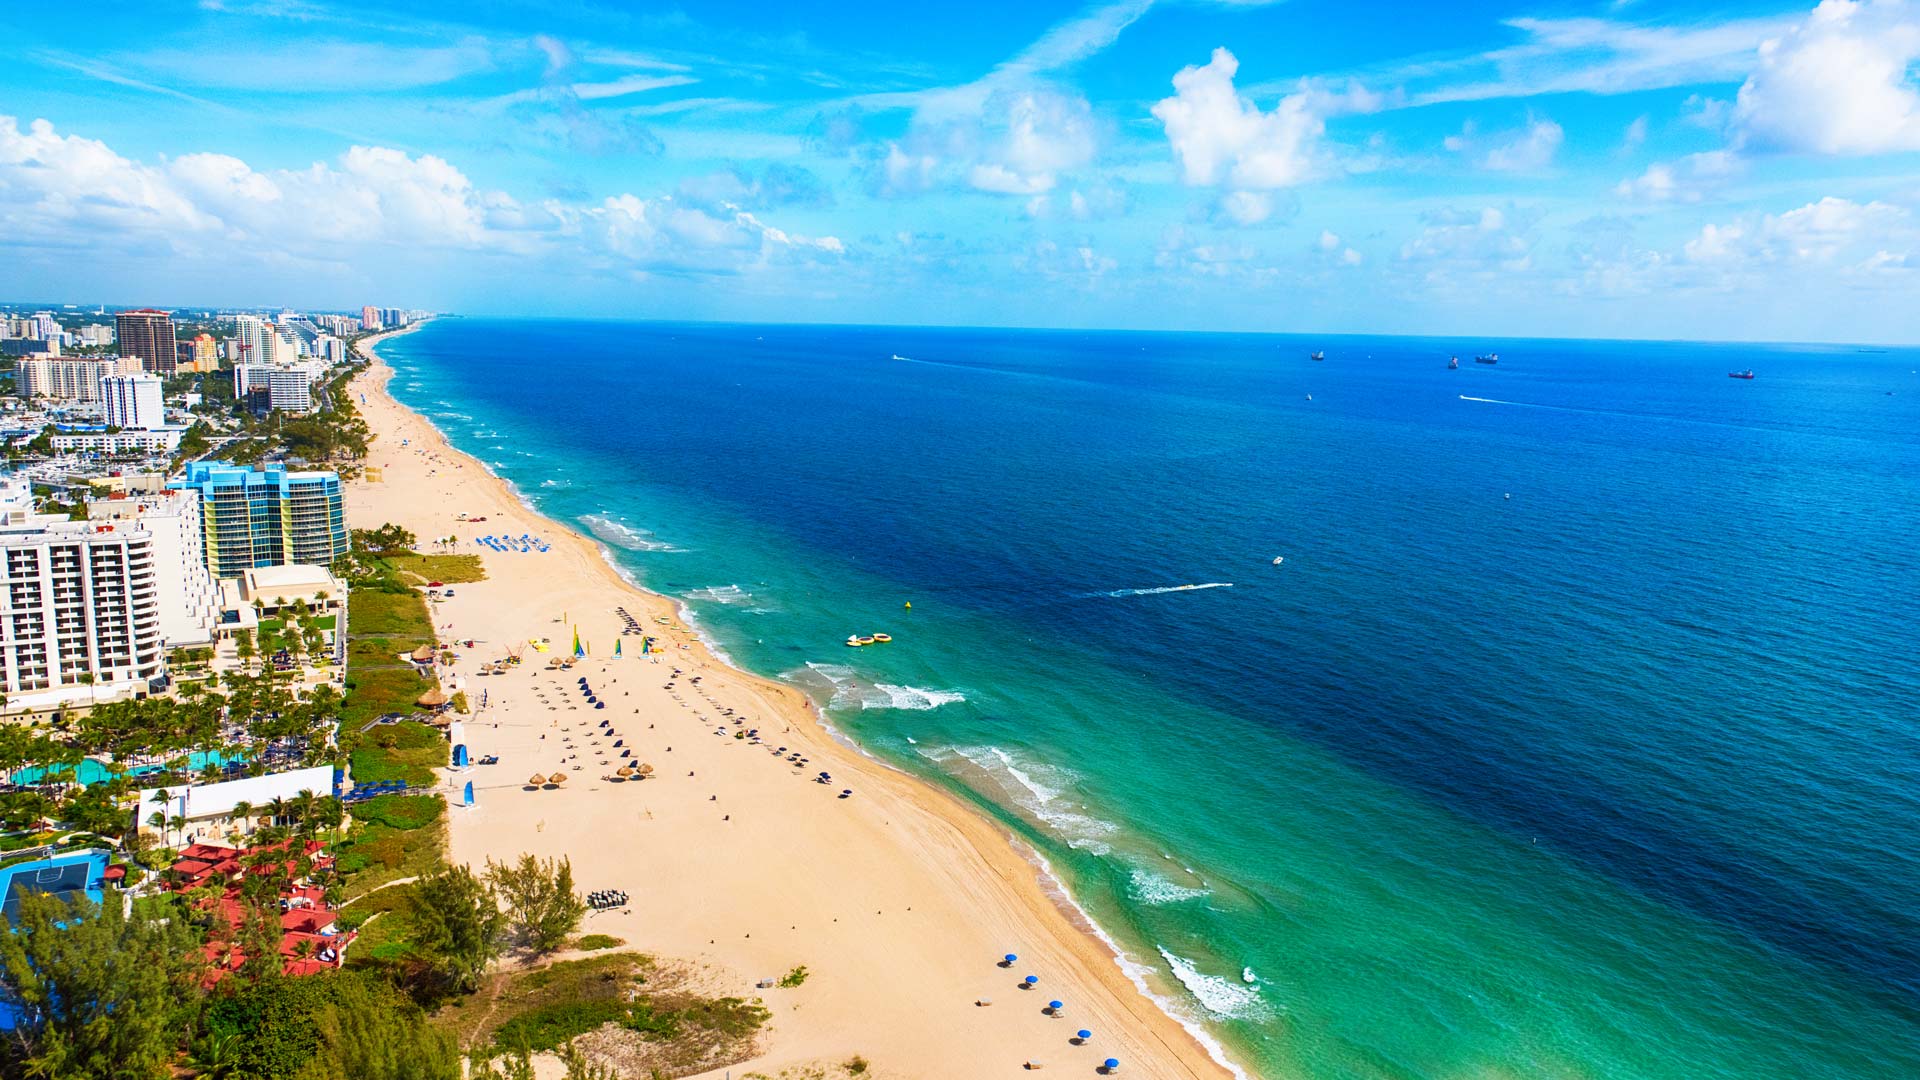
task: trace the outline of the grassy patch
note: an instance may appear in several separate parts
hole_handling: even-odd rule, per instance
[[[504,1050],[528,1049],[534,1051],[552,1050],[568,1040],[597,1029],[604,1024],[627,1021],[633,1008],[625,1000],[604,998],[552,1003],[518,1015],[500,1026],[494,1035],[494,1044]]]
[[[401,592],[366,591],[354,593],[349,606],[349,633],[355,636],[365,635],[398,637],[409,642],[408,648],[434,641],[431,621],[424,598],[412,589]]]
[[[422,676],[413,667],[389,663],[385,666],[356,662],[350,655],[345,703],[341,711],[342,725],[351,732],[375,717],[395,712],[410,713],[415,709],[417,698],[436,687],[436,682]]]
[[[470,583],[485,580],[485,574],[480,555],[442,554],[437,555],[403,554],[384,557],[383,561],[407,578],[417,578],[420,585],[434,580],[445,583]]]
[[[440,818],[445,808],[444,800],[436,795],[384,795],[354,806],[352,814],[355,819],[373,825],[380,825],[398,831],[411,831],[427,826]]]
[[[307,624],[319,630],[328,631],[335,629],[337,622],[337,617],[331,614],[312,617]]]
[[[343,875],[345,899],[367,896],[368,914],[384,909],[400,912],[409,902],[409,890],[401,886],[369,895],[376,888],[391,881],[433,872],[443,863],[445,824],[437,819],[419,828],[400,830],[382,824],[356,823],[347,840],[335,845],[338,871]],[[360,905],[356,903],[347,910],[356,912],[356,918],[366,918],[357,914]],[[396,916],[382,916],[378,924]]]
[[[575,948],[585,951],[595,951],[616,948],[626,943],[623,939],[603,934],[589,934],[581,937],[574,944]]]

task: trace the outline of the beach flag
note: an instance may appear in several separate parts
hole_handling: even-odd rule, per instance
[[[617,640],[614,652],[613,653],[613,658],[622,658],[622,643]]]
[[[574,631],[573,654],[577,659],[581,658],[585,658],[587,654],[576,626]]]

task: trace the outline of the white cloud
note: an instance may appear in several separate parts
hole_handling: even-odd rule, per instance
[[[1483,167],[1496,171],[1537,172],[1550,165],[1564,139],[1564,132],[1560,125],[1549,119],[1537,118],[1530,121],[1526,129],[1507,142],[1490,149],[1482,161]]]
[[[1904,261],[1909,254],[1893,253],[1890,246],[1903,243],[1910,253],[1919,241],[1909,210],[1879,201],[1864,204],[1830,196],[1784,213],[1719,225],[1708,223],[1683,249],[1688,262],[1739,269],[1784,265],[1834,266],[1856,264],[1883,266]]]
[[[1268,192],[1230,191],[1221,198],[1219,208],[1222,215],[1234,223],[1240,225],[1253,225],[1265,221],[1272,216],[1274,209],[1273,198]]]
[[[784,231],[729,203],[712,212],[662,196],[648,199],[627,193],[586,205],[549,199],[527,204],[501,191],[479,189],[459,168],[442,158],[381,147],[354,146],[334,160],[296,169],[256,170],[236,156],[195,152],[151,165],[122,157],[101,141],[61,134],[43,119],[22,130],[14,117],[0,116],[0,229],[18,248],[84,248],[107,236],[133,249],[165,255],[172,265],[219,266],[230,276],[254,261],[281,263],[373,258],[375,252],[466,252],[536,258],[552,255],[570,268],[632,264],[628,269],[720,273],[742,271],[780,259],[841,256],[846,247],[833,236],[810,237]]]
[[[579,99],[588,101],[607,99],[696,83],[698,79],[683,75],[654,76],[637,74],[597,83],[574,83],[570,89]]]
[[[1624,179],[1614,188],[1617,196],[1638,201],[1657,202],[1675,201],[1692,202],[1699,201],[1707,190],[1739,172],[1742,166],[1741,160],[1730,151],[1720,150],[1689,155],[1671,163],[1657,162],[1651,165],[1638,177]]]
[[[394,45],[376,41],[303,41],[287,46],[231,41],[214,56],[203,50],[158,49],[111,58],[115,66],[147,73],[165,82],[204,87],[284,93],[329,93],[345,91],[385,91],[439,85],[498,66],[492,45],[483,38],[470,37],[448,45],[424,47]]]
[[[1823,0],[1802,24],[1760,46],[1759,62],[1739,91],[1733,112],[1737,132],[1752,146],[1840,155],[1920,150],[1920,92],[1911,70],[1920,53],[1920,10],[1908,0]]]
[[[1636,150],[1644,144],[1648,134],[1649,120],[1646,115],[1641,115],[1628,124],[1623,134],[1621,148],[1623,152],[1630,153]]]
[[[1251,193],[1296,185],[1329,169],[1321,142],[1327,117],[1343,113],[1370,111],[1379,107],[1379,99],[1355,83],[1339,92],[1304,81],[1267,112],[1234,88],[1239,61],[1226,48],[1216,48],[1206,66],[1186,66],[1172,78],[1176,94],[1153,105],[1151,114],[1161,122],[1185,183],[1194,186],[1224,186],[1234,193]]]
[[[1443,273],[1457,270],[1519,272],[1531,269],[1534,241],[1527,230],[1510,221],[1506,212],[1489,206],[1477,212],[1448,212],[1432,215],[1422,231],[1401,247],[1400,258],[1404,262],[1433,264]]]

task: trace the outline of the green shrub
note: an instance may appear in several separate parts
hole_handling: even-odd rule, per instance
[[[576,942],[576,948],[586,951],[595,951],[619,947],[624,944],[623,939],[603,934],[590,934],[582,937]]]
[[[400,831],[409,831],[424,827],[439,818],[444,811],[445,802],[439,795],[407,795],[391,794],[378,797],[353,806],[352,815],[357,821],[381,825]]]
[[[512,1018],[495,1032],[495,1044],[506,1050],[526,1049],[536,1051],[553,1050],[568,1040],[595,1030],[607,1023],[627,1021],[630,1008],[626,1002],[615,999],[558,1002]]]
[[[795,967],[779,980],[778,985],[782,988],[796,988],[805,982],[809,974],[807,969],[803,964]]]

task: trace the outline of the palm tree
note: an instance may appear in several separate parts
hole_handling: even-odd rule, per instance
[[[165,831],[168,821],[167,815],[163,812],[159,811],[154,811],[147,819],[147,824],[156,829],[162,831],[163,836],[163,840],[166,838]]]
[[[246,822],[247,826],[243,828],[242,832],[251,832],[251,820],[254,808],[251,802],[243,800],[235,803],[230,814],[233,819]]]
[[[168,825],[175,834],[184,838],[184,831],[187,821],[183,816],[175,815],[168,820]]]
[[[278,826],[288,817],[290,808],[287,800],[282,797],[275,797],[268,803],[268,811],[273,824]]]

